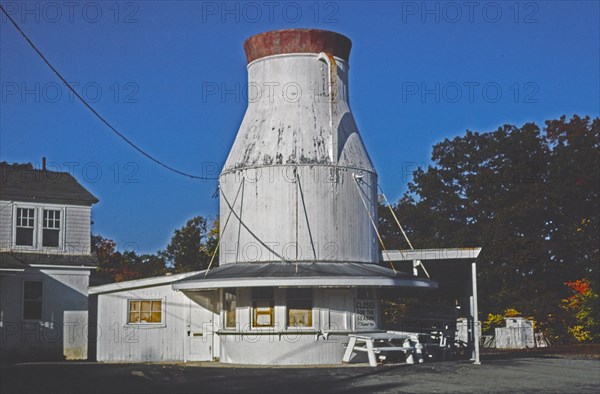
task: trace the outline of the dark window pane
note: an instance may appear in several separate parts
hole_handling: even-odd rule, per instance
[[[42,243],[44,247],[58,247],[59,245],[59,236],[60,230],[56,230],[44,229],[43,232],[43,241]]]
[[[288,290],[287,288],[287,293],[288,299],[312,299],[312,289],[310,288],[289,288]]]
[[[33,229],[31,228],[17,228],[16,231],[16,245],[21,246],[33,246]]]
[[[44,228],[53,229],[60,229],[60,211],[52,210],[44,210],[43,221],[43,226]]]
[[[358,288],[357,291],[357,298],[362,299],[370,299],[374,298],[374,290],[370,288]]]
[[[42,301],[24,301],[24,319],[29,320],[42,320]]]
[[[42,316],[42,307],[43,285],[42,281],[25,281],[23,285],[24,285],[23,294],[23,318],[27,320],[41,320]]]
[[[273,299],[274,297],[274,291],[272,287],[260,287],[258,288],[252,288],[252,298],[256,300],[260,300],[261,299],[266,300]]]
[[[24,281],[24,300],[41,300],[43,292],[43,285],[41,281]]]

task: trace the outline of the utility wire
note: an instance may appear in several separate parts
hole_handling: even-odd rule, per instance
[[[286,259],[280,255],[270,247],[255,234],[241,219],[241,217],[235,212],[234,208],[229,201],[224,193],[222,188],[220,188],[221,194],[230,211],[239,222],[241,226],[245,228],[252,237],[266,249],[282,261],[288,263],[292,262]],[[238,247],[239,249],[239,244]]]
[[[392,207],[384,193],[380,185],[378,184],[379,189],[381,192],[381,194],[387,205],[394,219],[405,239],[412,251],[414,248],[403,228],[400,223]]]
[[[217,240],[217,244],[213,253],[209,264],[208,267],[205,272],[205,277],[207,276],[215,258],[220,246],[221,237],[224,233],[226,229],[233,211],[231,210],[228,215],[226,220],[221,230]],[[243,177],[235,197],[233,204],[235,206],[236,203],[240,192],[241,191],[244,184],[245,177]]]
[[[46,64],[56,75],[75,96],[80,101],[104,124],[128,144],[141,154],[157,164],[175,173],[192,179],[207,180],[216,180],[216,177],[207,177],[194,175],[177,169],[165,163],[146,152],[120,132],[114,127],[100,114],[79,94],[75,90],[52,64],[48,60],[44,55],[29,38],[0,3],[0,9],[21,35]]]
[[[379,189],[391,213],[403,235],[406,241],[412,250],[414,250],[414,248],[403,228],[400,223],[392,207],[384,193],[380,185],[378,184]],[[416,276],[416,270],[418,266],[421,266],[427,277],[430,278],[430,276],[425,266],[420,259],[413,262],[413,271]],[[399,252],[403,255],[401,251]]]
[[[358,179],[354,173],[352,176],[359,193],[359,196],[367,213],[373,227],[376,233],[378,239],[382,247],[383,253],[385,254],[394,273],[397,274],[397,271],[389,254],[382,238],[379,232],[376,224],[374,219],[370,212],[366,202],[362,195],[365,193],[358,183]]]

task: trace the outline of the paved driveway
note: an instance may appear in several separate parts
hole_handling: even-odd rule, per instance
[[[600,392],[600,360],[539,356],[518,358],[500,358],[484,360],[484,364],[477,366],[465,361],[456,361],[409,365],[404,364],[384,366],[373,368],[362,366],[303,368],[265,368],[230,366],[215,364],[108,364],[86,363],[46,363],[7,365],[1,367],[1,393],[18,392],[112,393],[195,392],[306,392],[310,393],[329,392],[517,392],[529,391],[564,392]]]

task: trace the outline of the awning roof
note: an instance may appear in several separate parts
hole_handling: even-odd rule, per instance
[[[71,255],[57,254],[35,253],[11,252],[0,252],[0,270],[23,270],[30,267],[53,266],[71,266],[75,268],[81,267],[95,269],[98,263],[96,254],[84,255]]]
[[[210,270],[206,276],[202,273],[189,277],[174,283],[173,288],[177,290],[194,290],[236,287],[267,287],[271,286],[282,287],[345,287],[349,286],[366,287],[404,287],[437,288],[437,282],[430,280],[415,277],[403,272],[396,273],[392,270],[375,264],[361,263],[293,263],[276,262],[274,263],[237,263],[229,264]]]

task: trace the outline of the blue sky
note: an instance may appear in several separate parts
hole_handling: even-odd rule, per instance
[[[245,111],[246,64],[242,43],[250,35],[273,29],[309,27],[332,30],[345,34],[353,41],[350,75],[351,106],[363,138],[378,171],[382,187],[390,199],[397,200],[405,190],[413,168],[428,163],[433,143],[462,134],[465,130],[490,131],[506,123],[520,125],[573,114],[598,116],[600,111],[600,9],[598,1],[488,1],[474,2],[400,1],[378,2],[303,2],[121,1],[28,2],[0,1],[7,10],[58,69],[92,105],[129,138],[166,163],[187,172],[215,175],[225,159]],[[218,200],[211,198],[216,188],[215,181],[194,181],[169,172],[141,156],[111,132],[74,98],[3,17],[0,24],[0,80],[2,88],[0,120],[0,160],[38,163],[46,155],[50,168],[70,171],[101,200],[93,209],[93,232],[114,239],[121,248],[151,253],[166,246],[174,230],[196,215],[213,216],[218,212]],[[240,94],[207,94],[207,86],[223,86]]]

